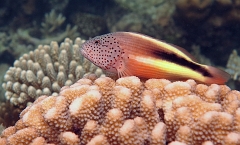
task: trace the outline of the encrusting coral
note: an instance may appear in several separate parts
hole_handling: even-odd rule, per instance
[[[97,15],[89,14],[80,12],[76,12],[70,16],[70,21],[78,27],[77,30],[81,35],[81,36],[85,36],[86,38],[95,36],[106,33],[108,30],[107,31],[107,26],[105,21],[107,21],[102,17]]]
[[[122,31],[129,31],[142,33],[153,37],[159,39],[165,40],[173,43],[179,40],[183,36],[182,29],[181,31],[174,21],[173,16],[175,11],[175,7],[176,0],[134,0],[130,1],[122,0],[113,0],[115,4],[107,9],[105,17],[107,24],[108,28],[111,32]]]
[[[240,18],[238,14],[239,12],[239,8],[240,4],[238,0],[233,0],[235,1],[229,0],[214,0],[216,1],[210,0],[177,0],[176,6],[178,11],[177,11],[181,16],[181,18],[190,21],[198,20],[196,21],[203,20],[215,26],[216,27],[220,27],[227,24],[231,24],[233,22],[239,22]]]
[[[5,96],[12,104],[21,106],[25,107],[28,102],[32,102],[38,97],[42,95],[58,95],[60,88],[66,85],[70,85],[74,83],[81,78],[82,78],[85,73],[94,72],[99,76],[102,74],[102,71],[95,66],[86,59],[82,57],[79,50],[83,42],[84,41],[77,37],[74,43],[70,39],[66,38],[59,46],[57,42],[53,42],[49,45],[39,45],[37,49],[28,53],[24,55],[14,62],[14,66],[9,68],[4,77],[4,82],[2,86],[6,91]]]
[[[164,79],[150,79],[144,82],[134,76],[122,78],[115,81],[107,77],[101,77],[99,78],[91,76],[92,77],[81,79],[70,86],[64,86],[57,97],[53,96],[44,95],[38,98],[33,104],[29,106],[20,114],[20,118],[15,125],[4,130],[1,135],[0,143],[5,144],[35,144],[42,145],[47,143],[54,144],[85,144],[92,145],[137,144],[153,144],[163,145],[169,143],[172,145],[181,144],[192,144],[196,145],[207,144],[223,144],[227,145],[234,144],[240,144],[240,110],[239,108],[240,92],[233,90],[226,86],[213,84],[209,86],[202,84],[198,84],[192,80],[172,82]]]
[[[176,5],[180,13],[180,14],[185,15],[183,16],[187,18],[198,19],[202,19],[206,17],[210,12],[209,8],[210,9],[214,2],[215,1],[209,0],[202,0],[204,1],[198,0],[177,0],[177,1]]]

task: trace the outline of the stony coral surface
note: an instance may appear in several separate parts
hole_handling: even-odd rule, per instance
[[[6,144],[17,144],[21,143],[26,144],[41,142],[43,144],[49,143],[56,144],[148,144],[166,144],[171,142],[171,144],[194,144],[196,145],[204,143],[221,144],[240,144],[240,138],[239,130],[240,122],[240,115],[239,102],[240,92],[231,90],[225,85],[215,85],[207,86],[202,84],[198,84],[192,80],[188,80],[185,82],[172,82],[162,79],[150,79],[145,82],[141,82],[139,78],[133,76],[119,79],[115,81],[107,77],[103,77],[92,80],[86,78],[78,80],[74,85],[63,87],[57,97],[51,96],[41,96],[30,106],[25,109],[20,115],[20,119],[15,125],[4,130],[1,136],[0,142]]]

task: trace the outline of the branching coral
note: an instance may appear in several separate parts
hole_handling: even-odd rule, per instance
[[[145,82],[141,82],[139,78],[132,76],[119,79],[115,81],[107,77],[101,77],[95,80],[94,77],[81,79],[72,85],[63,87],[57,97],[44,95],[38,98],[32,105],[28,107],[21,113],[20,118],[15,125],[4,130],[1,136],[0,141],[3,144],[31,144],[29,143],[42,144],[48,143],[55,144],[97,144],[101,145],[106,144],[164,144],[169,143],[173,145],[178,144],[192,144],[196,145],[205,144],[240,144],[240,110],[239,108],[240,92],[231,90],[225,85],[218,85],[214,84],[210,86],[199,84],[192,80],[188,80],[185,82],[172,82],[162,79],[150,79]]]
[[[39,45],[37,49],[33,51],[29,52],[29,54],[25,54],[18,60],[14,61],[14,66],[9,69],[4,77],[3,87],[6,91],[5,95],[7,100],[8,100],[15,105],[23,105],[25,108],[26,103],[33,101],[38,97],[42,95],[57,95],[61,87],[75,83],[78,79],[82,78],[85,73],[96,72],[98,76],[102,74],[102,71],[81,56],[79,50],[83,40],[77,38],[74,43],[70,39],[66,39],[59,46],[57,42],[53,42],[49,45]]]
[[[66,18],[60,13],[53,10],[48,13],[46,13],[44,19],[41,24],[41,25],[37,23],[36,22],[32,24],[33,23],[27,24],[30,25],[28,29],[18,27],[16,33],[16,30],[12,31],[12,29],[7,29],[4,33],[4,31],[0,33],[0,47],[1,45],[0,55],[3,51],[7,51],[17,59],[18,58],[25,53],[27,53],[35,48],[39,45],[43,45],[48,44],[52,41],[62,42],[65,38],[75,38],[80,35],[79,34],[77,30],[77,26],[73,26],[73,28],[70,24],[66,24]],[[65,26],[65,30],[64,28],[63,26]]]
[[[45,14],[45,18],[43,22],[41,24],[40,31],[36,30],[28,30],[18,29],[17,33],[18,39],[25,41],[27,41],[28,45],[31,44],[32,44],[35,46],[42,44],[49,44],[52,40],[59,42],[63,40],[68,37],[69,38],[74,38],[78,36],[77,27],[78,26],[75,26],[71,28],[70,24],[67,24],[67,25],[64,32],[60,31],[61,29],[61,27],[64,23],[66,19],[61,13],[57,13],[53,10],[50,12]],[[36,32],[40,33],[43,39],[40,39],[31,35],[31,33],[36,33]]]
[[[47,35],[50,31],[50,33],[57,29],[58,27],[62,25],[66,18],[61,14],[57,15],[55,11],[53,10],[49,13],[45,14],[45,21],[41,23],[42,28],[41,31],[43,33],[47,33]],[[55,18],[57,19],[52,19]]]

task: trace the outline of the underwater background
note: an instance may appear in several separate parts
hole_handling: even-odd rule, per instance
[[[129,31],[142,33],[167,42],[183,47],[196,57],[200,63],[218,67],[226,71],[232,75],[232,79],[228,82],[228,86],[232,89],[240,90],[240,58],[237,53],[240,48],[240,2],[236,1],[198,0],[133,0],[129,1],[125,0],[40,0],[7,0],[5,1],[1,0],[0,5],[0,84],[4,83],[4,76],[9,67],[13,66],[15,60],[17,60],[23,55],[35,50],[40,45],[49,45],[51,41],[62,42],[65,38],[69,38],[73,40],[77,37],[86,40],[92,37],[110,32],[123,31]],[[6,127],[13,125],[18,118],[19,113],[24,107],[19,107],[6,100],[5,90],[1,87],[0,92],[0,96],[2,103],[0,107],[0,122]]]

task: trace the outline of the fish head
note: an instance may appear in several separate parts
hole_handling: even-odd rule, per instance
[[[107,34],[95,37],[85,42],[82,46],[81,50],[82,55],[97,66],[108,72],[117,73],[117,63],[118,65],[122,58],[122,57],[124,54],[125,53],[120,44],[118,40],[118,37],[113,34],[115,33],[111,33]]]

